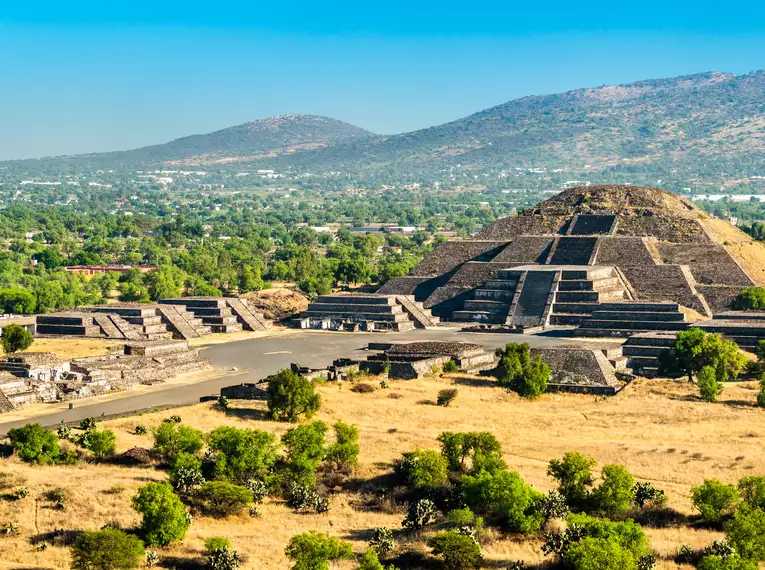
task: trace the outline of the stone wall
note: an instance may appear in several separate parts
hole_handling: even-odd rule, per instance
[[[653,266],[623,266],[619,268],[628,280],[638,300],[655,301],[671,301],[695,310],[704,315],[708,314],[707,310],[694,285],[689,279],[689,275],[684,271],[683,266],[675,265],[655,265]]]
[[[430,276],[441,275],[454,269],[463,263],[473,260],[488,261],[492,259],[506,243],[505,241],[489,241],[477,240],[451,241],[445,242],[427,255],[423,259],[413,270],[411,274],[415,276]]]
[[[448,316],[455,310],[461,308],[464,301],[472,298],[473,287],[465,286],[446,285],[436,289],[425,301],[423,306],[427,309],[431,309],[433,314],[440,317]]]
[[[654,210],[648,209],[625,209],[618,215],[616,233],[618,235],[645,236],[651,236],[661,241],[680,243],[712,243],[710,239],[697,220],[678,217]]]
[[[732,301],[741,293],[743,287],[717,286],[701,285],[697,285],[698,292],[703,295],[713,313],[717,313],[726,311],[730,309]]]
[[[550,236],[521,236],[516,238],[491,261],[505,263],[544,263],[555,239]]]
[[[649,250],[647,245],[642,237],[615,237],[609,236],[600,238],[599,244],[594,263],[596,265],[609,265],[613,266],[636,265],[643,266],[656,264]]]
[[[467,262],[460,267],[451,277],[446,285],[468,287],[476,287],[492,279],[496,279],[500,270],[510,268],[515,266],[515,264],[509,263],[487,262]]]
[[[520,216],[503,218],[496,221],[479,233],[476,237],[486,240],[511,240],[518,236],[525,235],[545,235],[561,233],[570,220],[572,214],[564,215],[546,215],[530,214]]]
[[[613,394],[620,389],[622,385],[614,375],[613,368],[601,350],[575,347],[551,347],[547,348],[535,348],[531,350],[532,357],[539,355],[545,363],[551,368],[551,377],[548,383],[562,389],[567,386],[597,388],[610,388]]]
[[[754,284],[751,280],[723,246],[704,244],[657,244],[657,248],[664,263],[689,265],[693,276],[699,284],[717,284],[733,286],[748,286]]]

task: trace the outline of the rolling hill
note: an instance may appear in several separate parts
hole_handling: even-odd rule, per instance
[[[570,172],[638,174],[647,180],[674,172],[683,179],[724,174],[723,180],[746,179],[765,170],[765,70],[744,75],[712,72],[667,79],[646,80],[625,85],[580,89],[558,94],[523,97],[443,125],[398,135],[380,136],[337,120],[309,115],[287,115],[261,120],[207,134],[185,137],[168,143],[127,151],[45,159],[49,167],[54,162],[109,167],[132,165],[249,163],[311,170],[380,171],[395,176],[402,173],[431,172],[457,165],[478,170],[533,166]]]

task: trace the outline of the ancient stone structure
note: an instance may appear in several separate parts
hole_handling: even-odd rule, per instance
[[[310,304],[307,310],[301,313],[298,322],[301,328],[355,331],[359,330],[374,331],[404,331],[437,326],[438,320],[410,295],[397,295],[355,294],[340,294],[320,296],[316,301]]]
[[[478,323],[523,329],[556,326],[579,326],[579,334],[590,336],[629,336],[643,332],[683,330],[690,322],[719,313],[742,288],[754,284],[747,271],[722,244],[716,244],[704,225],[710,218],[693,204],[663,189],[629,186],[594,186],[568,189],[515,217],[499,219],[470,240],[446,242],[425,257],[409,276],[390,279],[377,292],[386,295],[411,295],[443,320]]]
[[[415,342],[411,343],[369,343],[369,350],[379,352],[368,357],[366,361],[359,362],[360,370],[373,374],[379,374],[386,370],[390,379],[417,379],[440,368],[447,362],[451,360],[455,361],[460,370],[474,372],[489,368],[494,365],[495,357],[481,346],[476,344],[456,342]]]
[[[162,340],[173,339],[187,340],[200,337],[214,332],[231,332],[240,330],[265,331],[273,325],[262,314],[251,309],[245,299],[236,298],[190,297],[189,298],[167,299],[155,304],[123,303],[92,307],[77,311],[37,315],[37,334],[45,336],[82,336],[122,340]]]
[[[622,389],[625,384],[616,378],[614,363],[623,368],[624,359],[620,357],[620,351],[616,349],[612,351],[600,349],[592,349],[579,346],[563,347],[535,348],[531,350],[531,357],[539,356],[551,368],[551,376],[548,382],[548,391],[578,392],[609,395],[613,395]],[[607,356],[612,356],[611,362]]]
[[[184,373],[210,368],[209,360],[200,358],[196,350],[189,349],[186,341],[166,340],[132,341],[113,347],[108,355],[77,358],[67,362],[50,353],[29,352],[12,355],[0,359],[0,412],[17,408],[25,404],[39,402],[52,402],[96,395],[113,390],[125,389],[136,384],[151,384],[164,382],[168,378]]]

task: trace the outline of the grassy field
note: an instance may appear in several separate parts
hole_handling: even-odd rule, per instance
[[[728,385],[718,403],[706,404],[696,398],[696,388],[682,381],[638,380],[612,399],[583,395],[548,394],[535,402],[524,401],[482,379],[454,376],[407,382],[392,382],[389,389],[366,394],[352,393],[347,385],[327,384],[320,389],[324,403],[318,418],[329,423],[341,419],[359,426],[361,447],[360,466],[353,477],[362,480],[390,472],[394,460],[403,452],[417,448],[438,448],[436,437],[443,431],[491,430],[501,441],[508,465],[541,491],[551,490],[553,483],[545,474],[548,460],[575,449],[597,459],[599,464],[620,463],[628,467],[638,479],[651,481],[668,494],[669,505],[684,513],[692,513],[689,488],[712,476],[732,483],[746,475],[765,474],[765,412],[755,407],[755,385],[743,383]],[[154,469],[85,464],[71,467],[29,467],[14,458],[0,462],[0,468],[7,485],[27,485],[30,496],[18,502],[0,500],[0,522],[15,521],[23,528],[20,538],[0,538],[3,568],[68,568],[68,549],[54,545],[39,553],[30,541],[58,529],[97,529],[113,520],[126,527],[139,522],[129,503],[136,489],[148,481],[164,479],[164,473]],[[261,518],[240,517],[218,520],[197,516],[184,542],[160,552],[163,557],[186,559],[202,556],[204,538],[215,534],[229,537],[234,548],[247,557],[244,569],[284,569],[290,566],[282,551],[291,536],[314,528],[351,541],[357,553],[365,549],[366,531],[381,525],[399,530],[404,507],[384,512],[367,508],[364,491],[343,491],[334,496],[329,514],[296,514],[278,500],[267,499]],[[207,431],[221,425],[258,428],[281,434],[291,426],[264,419],[262,403],[237,403],[225,414],[209,404],[106,422],[104,426],[117,432],[119,452],[135,446],[151,447],[151,435],[132,435],[135,424],[154,426],[173,413],[181,415],[185,424]],[[719,532],[684,528],[646,529],[662,569],[681,568],[669,560],[683,542],[699,548],[722,536]],[[487,568],[504,568],[510,561],[523,559],[530,563],[543,561],[539,539],[520,539],[495,532],[484,550]],[[42,494],[59,485],[70,491],[70,501],[65,511],[50,509]],[[439,388],[455,384],[460,393],[450,409],[432,405]],[[350,561],[334,566],[344,570],[356,567]],[[425,551],[421,539],[407,546]]]

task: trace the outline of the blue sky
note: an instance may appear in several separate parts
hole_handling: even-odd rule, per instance
[[[110,2],[10,0],[0,3],[0,157],[6,159],[134,148],[282,113],[324,114],[381,133],[395,133],[447,122],[519,96],[714,70],[742,73],[765,68],[765,4],[692,2],[498,2],[268,2],[172,2],[136,0]]]

